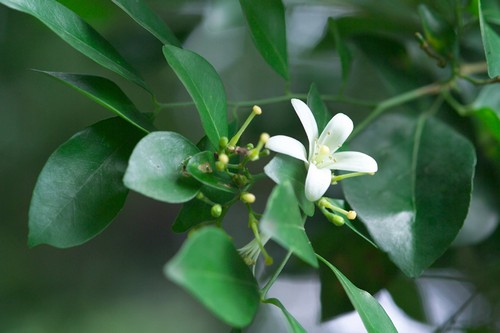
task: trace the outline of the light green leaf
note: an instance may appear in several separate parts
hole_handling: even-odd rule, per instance
[[[218,147],[220,137],[228,137],[228,125],[226,105],[226,97],[223,84],[215,69],[203,58],[197,54],[191,51],[182,49],[169,45],[164,45],[163,50],[164,56],[169,64],[183,84],[192,98],[199,113],[203,127],[207,136],[214,147]]]
[[[307,98],[307,103],[309,107],[313,114],[318,126],[319,133],[321,133],[328,123],[332,117],[326,106],[322,100],[319,92],[316,85],[312,83]]]
[[[222,320],[235,327],[243,327],[249,325],[255,315],[259,305],[260,299],[257,283],[251,272],[235,248],[229,237],[219,228],[207,227],[191,235],[187,240],[179,252],[165,267],[164,271],[167,277],[187,290],[211,311]]]
[[[181,44],[169,28],[156,13],[152,11],[150,7],[142,0],[111,0],[122,9],[133,19],[152,34],[164,44],[168,44],[180,47]]]
[[[293,317],[279,300],[275,298],[270,298],[272,299],[266,299],[265,302],[266,303],[272,304],[276,306],[282,311],[290,326],[291,331],[289,332],[296,333],[307,333],[307,332],[297,320]]]
[[[193,156],[189,161],[187,165],[187,172],[200,182],[208,186],[227,192],[236,193],[238,190],[231,178],[227,173],[218,171],[215,166],[215,162],[214,153],[209,151],[204,151]]]
[[[131,155],[124,179],[125,186],[144,195],[152,198],[158,200],[171,203],[179,203],[188,201],[194,197],[199,191],[201,184],[194,179],[185,171],[185,167],[187,160],[199,152],[198,148],[188,140],[179,134],[174,132],[153,132],[142,139],[137,145]]]
[[[49,158],[38,178],[30,205],[29,216],[29,245],[47,244],[57,247],[64,248],[78,245],[87,241],[101,232],[113,219],[121,209],[125,201],[128,191],[122,182],[128,158],[133,148],[143,133],[119,118],[112,118],[98,123],[78,133],[58,148]]]
[[[342,181],[346,199],[364,222],[374,240],[382,250],[388,253],[392,261],[408,276],[415,277],[419,275],[446,251],[462,226],[467,213],[471,196],[472,184],[476,159],[474,148],[469,141],[449,127],[434,119],[389,115],[379,119],[352,141],[349,149],[362,151],[374,157],[378,163],[379,171],[373,176],[347,179]]]
[[[479,16],[482,39],[488,68],[488,73],[491,78],[493,78],[500,75],[500,54],[498,51],[500,48],[500,20],[498,19],[500,16],[500,7],[498,5],[496,0],[479,0]]]
[[[272,179],[275,183],[280,184],[288,180],[292,185],[295,194],[298,201],[299,205],[306,215],[313,216],[315,207],[314,204],[305,197],[305,186],[306,170],[303,162],[289,156],[281,154],[277,154],[264,168],[266,175]]]
[[[261,229],[263,233],[268,235],[283,247],[291,251],[300,258],[314,267],[318,266],[317,260],[310,242],[305,232],[304,225],[305,220],[301,216],[298,203],[292,186],[290,182],[285,181],[274,188],[267,202],[267,206],[261,220]]]
[[[240,0],[241,7],[246,18],[254,44],[262,56],[271,67],[281,76],[288,81],[289,77],[285,19],[285,9],[281,0]]]
[[[152,124],[151,120],[137,109],[133,103],[114,82],[102,77],[88,75],[41,71],[44,73],[68,85],[116,114],[138,128],[147,133],[156,130]]]
[[[148,91],[149,89],[144,81],[135,69],[130,65],[126,61],[103,37],[77,15],[72,11],[54,0],[0,0],[1,3],[11,8],[28,14],[34,16],[59,36],[70,45],[83,54],[104,67],[118,74],[142,87]]]
[[[393,323],[377,300],[367,292],[357,287],[353,284],[335,267],[325,259],[318,255],[317,254],[318,259],[331,269],[341,284],[362,320],[365,327],[369,333],[398,333]]]

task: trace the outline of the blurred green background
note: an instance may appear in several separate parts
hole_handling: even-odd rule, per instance
[[[34,18],[0,6],[0,333],[161,332],[228,332],[229,328],[217,320],[181,289],[173,285],[163,276],[162,267],[179,248],[186,236],[173,233],[170,228],[179,206],[165,204],[131,193],[122,212],[104,232],[84,245],[63,250],[41,245],[30,250],[27,245],[29,201],[37,176],[50,154],[73,134],[98,121],[113,116],[108,111],[60,83],[30,69],[96,74],[114,79],[144,112],[151,111],[151,105],[147,94],[89,60],[70,47]],[[216,67],[224,82],[229,100],[240,101],[283,95],[284,83],[263,61],[253,46],[240,13],[238,2],[230,0],[204,1],[158,1],[148,1],[165,20],[186,47],[200,53]],[[161,44],[108,0],[60,0],[84,18],[111,42],[144,76],[162,102],[188,101],[189,97],[168,67],[161,53]],[[292,91],[306,93],[312,80],[317,83],[321,92],[332,94],[338,93],[342,82],[338,56],[321,41],[326,16],[340,14],[345,8],[341,5],[333,12],[330,7],[306,7],[298,3],[290,6],[287,14],[292,73]],[[385,61],[375,67],[359,52],[349,82],[344,88],[346,95],[371,100],[380,100],[395,93],[394,86],[403,91],[428,78],[426,70],[413,77],[395,77],[398,71],[411,73],[434,66],[433,61],[425,58],[416,66],[400,61],[400,49],[382,39],[365,39],[364,47]],[[361,288],[376,292],[396,271],[383,254],[377,253],[346,230],[334,228],[319,217],[323,224],[313,224],[308,230],[319,252],[337,251],[339,267],[352,261],[363,268],[351,267],[350,275]],[[486,258],[492,269],[482,277],[488,281],[482,287],[498,302],[498,288],[494,288],[499,265],[498,259],[500,235],[498,231],[479,247],[467,246],[449,251],[437,266],[458,268],[471,273],[477,272],[479,259]],[[305,137],[289,105],[285,102],[262,108],[265,114],[255,120],[244,138],[255,143],[263,130],[273,134],[301,133],[295,136],[304,141]],[[354,1],[393,22],[403,22],[399,32],[418,30],[418,19],[412,9],[414,1],[360,1]],[[201,138],[201,128],[194,108],[184,108],[161,112],[156,123],[160,129],[177,131],[195,142]],[[240,247],[248,237],[245,212],[233,213],[229,227]],[[346,112],[357,122],[368,110],[330,103],[330,110]],[[267,183],[257,190],[258,201],[263,204],[272,183]],[[498,222],[498,213],[489,209],[498,202],[494,200],[486,210]],[[290,272],[302,272],[304,267],[296,261]],[[243,119],[249,110],[242,107],[238,112]],[[368,256],[372,265],[361,264]],[[480,164],[489,170],[491,166]]]

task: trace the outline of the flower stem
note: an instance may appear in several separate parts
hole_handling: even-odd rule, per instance
[[[269,290],[277,279],[280,274],[293,253],[289,251],[280,265],[273,275],[268,281],[265,286],[261,289],[261,295],[262,299],[265,299],[267,294]]]

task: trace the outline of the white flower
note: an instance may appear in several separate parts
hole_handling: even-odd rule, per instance
[[[331,183],[331,170],[340,170],[372,173],[377,171],[378,167],[376,161],[371,157],[365,154],[358,152],[336,152],[342,145],[351,133],[353,129],[353,122],[349,117],[341,113],[335,115],[326,126],[321,135],[318,135],[318,129],[317,124],[311,111],[305,103],[297,99],[292,99],[291,102],[305,130],[309,143],[309,154],[307,154],[306,149],[298,140],[287,136],[279,135],[271,137],[267,142],[266,147],[271,150],[280,153],[305,161],[308,170],[305,183],[305,194],[308,200],[315,201],[321,198],[327,190]]]

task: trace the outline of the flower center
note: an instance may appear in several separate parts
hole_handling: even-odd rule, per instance
[[[314,154],[312,163],[313,163],[319,168],[324,164],[325,160],[327,161],[331,159],[331,153],[329,147],[325,145],[320,144],[316,142],[315,148],[315,152]]]

